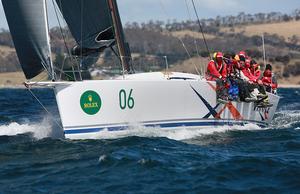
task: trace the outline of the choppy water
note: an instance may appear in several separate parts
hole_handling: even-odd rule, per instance
[[[283,98],[272,126],[268,129],[261,129],[252,125],[243,127],[221,128],[212,133],[211,129],[203,130],[192,130],[162,131],[158,129],[147,129],[137,128],[117,133],[113,135],[103,132],[103,140],[72,141],[63,139],[63,134],[52,119],[29,94],[27,90],[17,89],[0,89],[0,193],[300,193],[300,89],[283,89],[279,91]],[[42,100],[50,111],[55,115],[55,119],[60,120],[52,90],[40,89],[34,91]]]

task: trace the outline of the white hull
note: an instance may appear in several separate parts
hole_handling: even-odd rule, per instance
[[[125,129],[133,125],[140,125],[148,127],[157,127],[170,129],[187,128],[198,128],[210,126],[243,125],[249,123],[253,123],[265,127],[271,122],[274,115],[279,101],[279,97],[269,93],[270,101],[274,106],[270,108],[256,109],[254,103],[241,103],[235,102],[227,104],[221,104],[216,102],[216,94],[214,88],[214,84],[200,79],[197,75],[175,73],[168,75],[161,73],[149,73],[147,74],[137,74],[126,77],[125,80],[119,79],[113,80],[54,83],[57,102],[66,138],[75,139],[94,139],[99,137],[99,133],[104,130],[113,131],[117,131]]]

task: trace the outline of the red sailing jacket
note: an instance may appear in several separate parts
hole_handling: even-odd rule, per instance
[[[227,68],[225,63],[218,64],[213,60],[211,60],[208,64],[207,68],[206,79],[209,81],[214,81],[218,79],[226,78],[227,76]]]
[[[262,81],[265,86],[273,87],[272,88],[273,90],[277,89],[278,85],[277,83],[273,83],[272,78],[272,71],[270,70],[266,70],[263,75]]]
[[[261,75],[261,71],[259,69],[251,68],[251,73],[256,80],[257,82],[259,80]]]
[[[230,75],[230,76],[234,76],[236,72],[238,62],[234,60],[229,60],[231,61],[224,61],[226,65],[227,69],[226,72],[227,70],[227,76]]]
[[[239,63],[240,71],[242,72],[241,75],[240,75],[243,80],[248,81],[254,82],[256,81],[254,77],[251,73],[250,69],[247,67],[251,64],[247,64],[246,62],[240,61]]]
[[[250,70],[251,69],[245,68],[243,68],[242,71],[245,76],[249,79],[249,81],[253,82],[257,82],[257,80],[255,76],[253,75],[252,74]]]

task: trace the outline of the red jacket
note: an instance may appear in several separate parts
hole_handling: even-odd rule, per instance
[[[273,83],[272,78],[272,71],[270,70],[266,70],[263,75],[262,81],[265,86],[273,87],[271,88],[274,89],[272,90],[277,89],[278,85],[277,83]]]
[[[261,71],[259,69],[251,68],[251,73],[256,80],[257,82],[259,80],[261,75]]]
[[[249,81],[253,82],[257,82],[257,81],[256,77],[252,74],[249,68],[243,68],[242,71],[245,76],[249,79]]]
[[[206,79],[210,81],[214,81],[218,79],[222,79],[227,77],[227,67],[225,63],[221,63],[219,64],[213,60],[211,60],[208,64],[207,68]]]
[[[235,72],[238,72],[239,66],[238,60],[237,62],[235,59],[231,60],[226,62],[225,60],[225,63],[227,68],[226,72],[227,70],[227,76],[233,76],[237,73]]]
[[[246,81],[256,82],[256,80],[252,74],[249,68],[247,67],[251,64],[249,62],[249,64],[246,62],[241,61],[239,62],[240,64],[240,70],[243,75],[241,75],[241,78]]]
[[[250,68],[251,64],[251,58],[249,56],[247,59],[246,57],[245,66],[246,68]]]

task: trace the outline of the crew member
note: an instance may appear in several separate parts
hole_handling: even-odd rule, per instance
[[[233,53],[229,53],[225,54],[223,59],[226,64],[227,68],[227,78],[229,87],[228,90],[228,99],[231,101],[238,101],[240,100],[239,95],[239,89],[238,85],[236,81],[237,75],[237,68],[236,70],[237,61],[233,58],[235,58],[235,54]]]
[[[255,82],[259,82],[259,81],[261,77],[261,73],[260,66],[255,60],[251,60],[250,65],[250,71],[255,80]]]
[[[253,101],[257,101],[260,94],[258,88],[254,83],[257,81],[251,73],[250,68],[251,61],[250,57],[248,57],[244,51],[240,51],[235,57],[233,61],[235,62],[234,69],[236,69],[237,73],[236,74],[236,79],[235,81],[238,86],[239,90],[239,96],[241,101],[251,102]]]
[[[257,96],[260,98],[257,103],[261,106],[273,106],[269,103],[269,99],[268,96],[266,92],[266,88],[265,88],[263,83],[260,79],[261,77],[261,73],[260,66],[255,60],[251,60],[250,67],[250,72],[252,76],[254,79],[254,83],[253,83],[259,91],[259,94]]]
[[[267,63],[266,68],[264,72],[262,80],[261,80],[264,85],[265,85],[267,93],[268,92],[274,93],[276,94],[278,86],[278,84],[275,76],[273,75],[272,71],[272,67],[269,63],[268,65]]]
[[[217,91],[217,98],[219,102],[224,102],[225,104],[228,100],[228,95],[227,91],[228,87],[226,85],[227,71],[227,67],[223,60],[223,53],[221,52],[215,52],[213,56],[213,60],[212,60],[208,63],[206,75],[206,79],[209,81],[216,81],[217,88],[216,93]]]
[[[211,81],[215,81],[219,79],[226,79],[227,75],[227,67],[225,63],[223,61],[223,53],[221,52],[216,52],[218,53],[214,53],[213,60],[212,60],[208,63],[206,76],[207,80]]]

